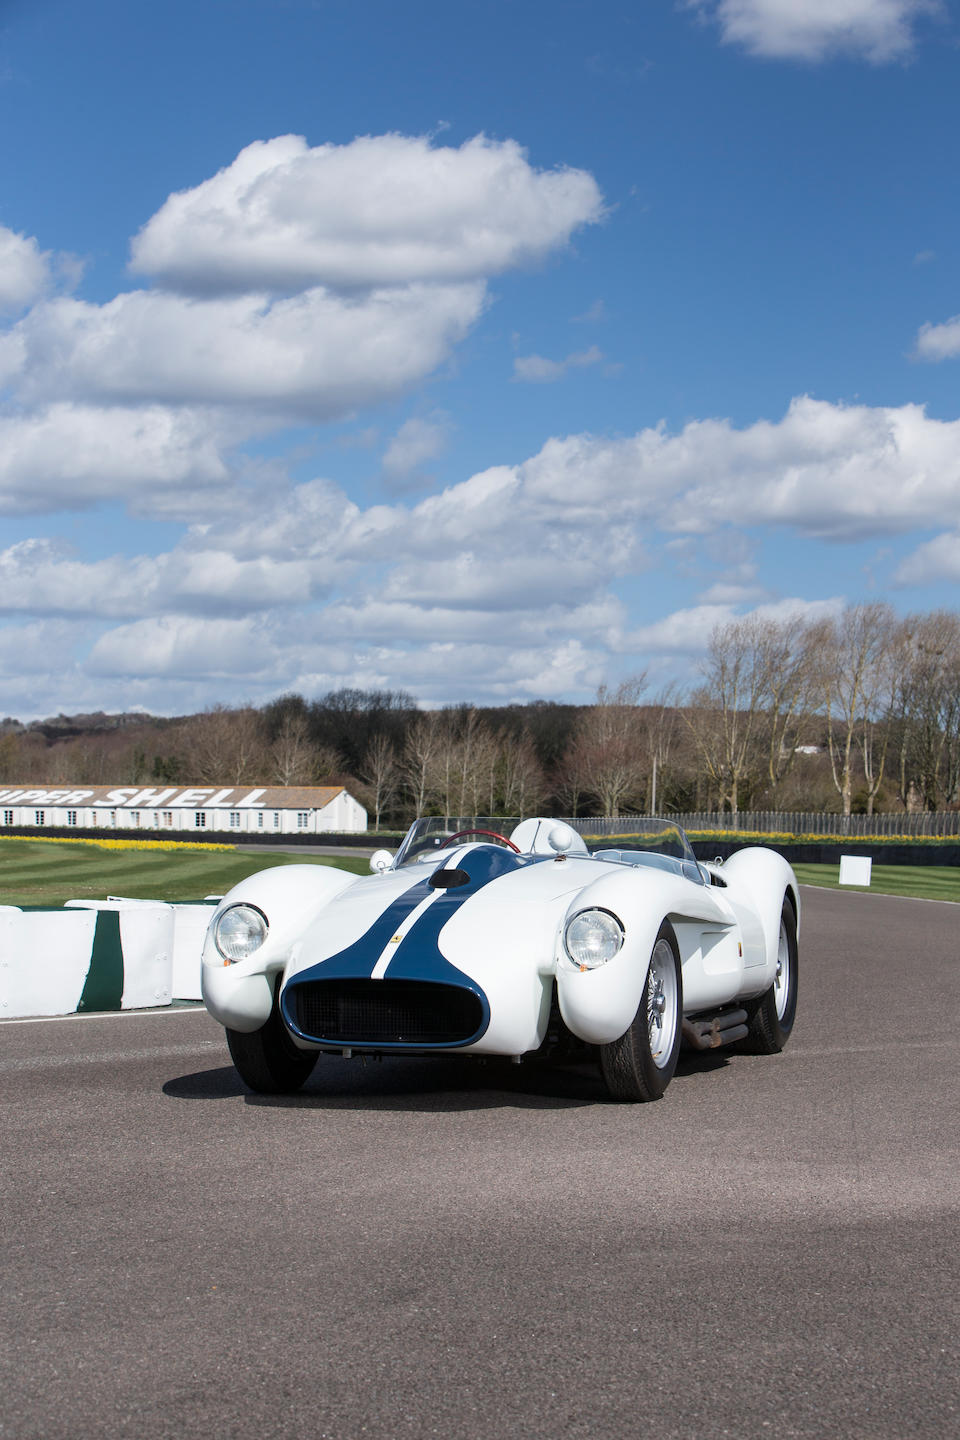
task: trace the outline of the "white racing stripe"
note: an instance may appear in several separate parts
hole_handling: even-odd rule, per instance
[[[438,889],[421,901],[400,925],[383,950],[371,973],[371,979],[382,979],[388,966],[395,957],[402,941],[413,926],[425,912],[445,891]]]

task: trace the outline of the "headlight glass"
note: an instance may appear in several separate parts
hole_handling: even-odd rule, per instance
[[[216,921],[214,931],[214,941],[219,952],[228,963],[233,963],[246,959],[260,948],[267,936],[268,924],[265,916],[255,907],[245,904],[236,904],[225,909]]]
[[[581,969],[593,969],[605,964],[617,954],[624,941],[624,930],[619,920],[610,912],[598,909],[590,909],[581,912],[570,919],[566,927],[564,938],[565,948],[571,960]]]

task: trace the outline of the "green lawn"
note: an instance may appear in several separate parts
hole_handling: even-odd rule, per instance
[[[0,840],[0,905],[60,905],[69,899],[105,898],[109,894],[145,899],[188,900],[225,892],[242,878],[270,866],[301,863],[334,865],[358,874],[370,873],[366,859],[353,857],[335,858],[281,853],[131,849],[107,849],[91,844],[62,844],[10,838]]]
[[[62,844],[13,838],[0,840],[0,904],[60,906],[67,899],[102,898],[109,894],[183,901],[223,893],[245,876],[275,865],[302,863],[336,865],[353,873],[368,874],[368,862],[362,858],[216,850],[205,852],[193,850],[107,849],[91,844]],[[960,867],[905,867],[873,865],[871,892],[960,902]],[[839,865],[798,864],[793,867],[801,883],[837,889]]]
[[[948,866],[901,866],[873,864],[869,892],[960,902],[960,867]],[[800,883],[838,889],[839,865],[835,864],[795,864],[793,868]],[[866,887],[844,886],[842,889],[866,893]]]

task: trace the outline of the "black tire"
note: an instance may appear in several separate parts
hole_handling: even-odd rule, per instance
[[[763,995],[746,1004],[749,1034],[737,1047],[745,1053],[770,1055],[783,1051],[795,1023],[798,989],[798,948],[796,915],[791,901],[788,895],[783,902],[780,930],[780,948],[777,979]]]
[[[259,1030],[247,1033],[226,1028],[227,1043],[233,1063],[245,1084],[255,1092],[265,1094],[294,1093],[302,1087],[314,1069],[319,1053],[300,1050],[291,1039],[282,1021],[275,996],[270,1018]]]
[[[681,1044],[682,1005],[682,976],[679,950],[673,927],[665,920],[654,945],[638,1010],[628,1030],[612,1043],[600,1046],[600,1061],[603,1077],[611,1097],[621,1101],[650,1102],[661,1098],[675,1072]],[[662,1001],[665,1008],[659,1010],[660,1022],[654,1018],[658,999]]]

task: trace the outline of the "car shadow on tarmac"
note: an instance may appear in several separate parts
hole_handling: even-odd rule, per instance
[[[288,1095],[263,1095],[250,1092],[231,1064],[192,1073],[166,1081],[161,1090],[171,1099],[209,1101],[241,1098],[252,1107],[291,1109],[454,1111],[511,1107],[553,1109],[620,1103],[610,1100],[596,1063],[555,1064],[533,1061],[518,1066],[502,1059],[463,1060],[446,1057],[375,1060],[358,1057],[350,1060],[324,1056],[302,1091]],[[726,1066],[730,1060],[720,1052],[682,1052],[672,1085]]]

